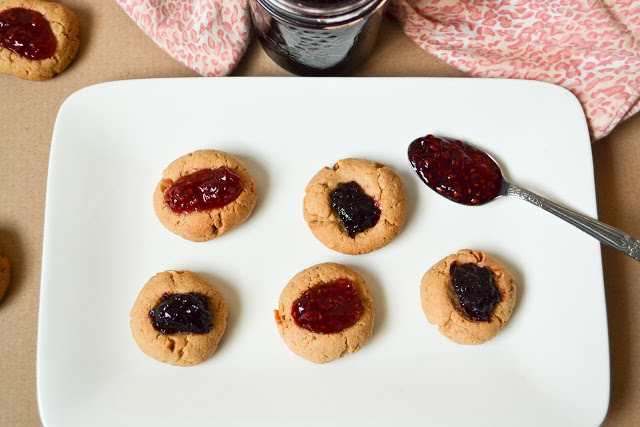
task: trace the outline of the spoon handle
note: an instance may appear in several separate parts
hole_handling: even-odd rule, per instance
[[[521,187],[508,183],[505,193],[509,196],[514,196],[527,201],[555,215],[597,239],[604,244],[613,248],[630,256],[640,262],[640,241],[621,231],[611,226],[578,213],[552,202],[547,199]]]

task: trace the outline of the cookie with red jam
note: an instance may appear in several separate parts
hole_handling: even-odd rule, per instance
[[[247,220],[256,204],[256,187],[253,177],[245,165],[233,155],[218,150],[199,150],[181,157],[174,161],[165,169],[153,195],[154,211],[164,227],[185,239],[196,242],[208,241],[224,234],[236,228]]]
[[[57,3],[39,0],[8,0],[0,3],[0,73],[12,75],[29,80],[46,80],[65,70],[76,55],[79,47],[79,25],[76,15],[66,7]]]
[[[465,249],[441,260],[427,271],[421,280],[420,295],[423,310],[429,322],[438,325],[440,333],[457,344],[481,344],[495,337],[508,321],[514,308],[516,300],[516,288],[513,275],[500,263],[483,252]]]
[[[304,218],[315,237],[328,248],[346,254],[354,255],[368,253],[384,247],[398,235],[404,224],[406,213],[406,197],[402,181],[392,169],[380,163],[367,160],[350,158],[340,160],[331,168],[325,167],[314,176],[307,186],[303,204]]]
[[[8,288],[10,281],[10,264],[8,258],[4,257],[0,251],[0,299],[1,301]]]
[[[296,274],[282,291],[279,302],[279,308],[274,314],[279,333],[292,352],[305,359],[318,364],[326,363],[342,357],[346,352],[354,353],[361,349],[371,338],[374,324],[373,302],[368,286],[362,277],[352,270],[340,264],[332,263],[325,263],[312,266]]]
[[[217,288],[200,275],[189,271],[165,271],[154,276],[145,284],[132,308],[130,325],[132,334],[139,348],[147,355],[161,362],[178,366],[193,366],[208,360],[214,353],[226,329],[228,312],[226,301]]]

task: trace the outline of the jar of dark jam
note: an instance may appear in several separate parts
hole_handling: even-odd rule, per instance
[[[255,29],[258,37],[267,54],[279,65],[290,72],[300,75],[318,76],[339,75],[349,72],[362,62],[370,53],[375,43],[387,0],[249,0]]]

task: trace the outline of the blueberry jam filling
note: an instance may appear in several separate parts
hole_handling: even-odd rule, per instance
[[[500,301],[500,297],[497,289],[494,284],[493,272],[487,267],[480,267],[474,264],[469,263],[458,265],[454,262],[451,266],[450,271],[453,277],[453,285],[455,292],[459,299],[462,308],[468,317],[476,321],[489,321],[489,316],[493,309]]]
[[[343,225],[348,235],[352,238],[357,234],[375,226],[379,219],[381,212],[375,200],[365,194],[362,188],[354,181],[344,183],[340,183],[330,192],[331,206],[333,211],[337,214]]]
[[[363,303],[353,282],[347,279],[339,279],[331,282],[318,284],[305,291],[292,305],[292,317],[298,326],[319,334],[327,334],[340,332],[356,323],[364,309]]]
[[[184,333],[195,334],[204,334],[209,332],[213,327],[212,320],[213,316],[209,308],[210,299],[201,294],[191,292],[182,294],[163,294],[162,300],[149,312],[154,328],[165,335]]]

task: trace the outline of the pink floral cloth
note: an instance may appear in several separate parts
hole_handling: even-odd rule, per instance
[[[640,110],[640,0],[493,0],[392,0],[388,10],[401,24],[407,35],[423,49],[467,73],[474,76],[541,80],[558,84],[572,91],[583,105],[594,141],[605,136],[620,122]]]
[[[219,76],[229,74],[239,62],[248,47],[251,34],[251,20],[247,0],[116,0],[137,25],[162,48],[173,57],[204,76]]]
[[[389,13],[399,20],[408,36],[423,49],[473,76],[543,80],[561,85],[572,91],[583,105],[594,141],[606,135],[621,121],[640,110],[640,0],[390,0]],[[205,76],[217,76],[229,74],[238,63],[247,48],[251,31],[251,20],[247,0],[116,0],[146,34],[173,57]]]

